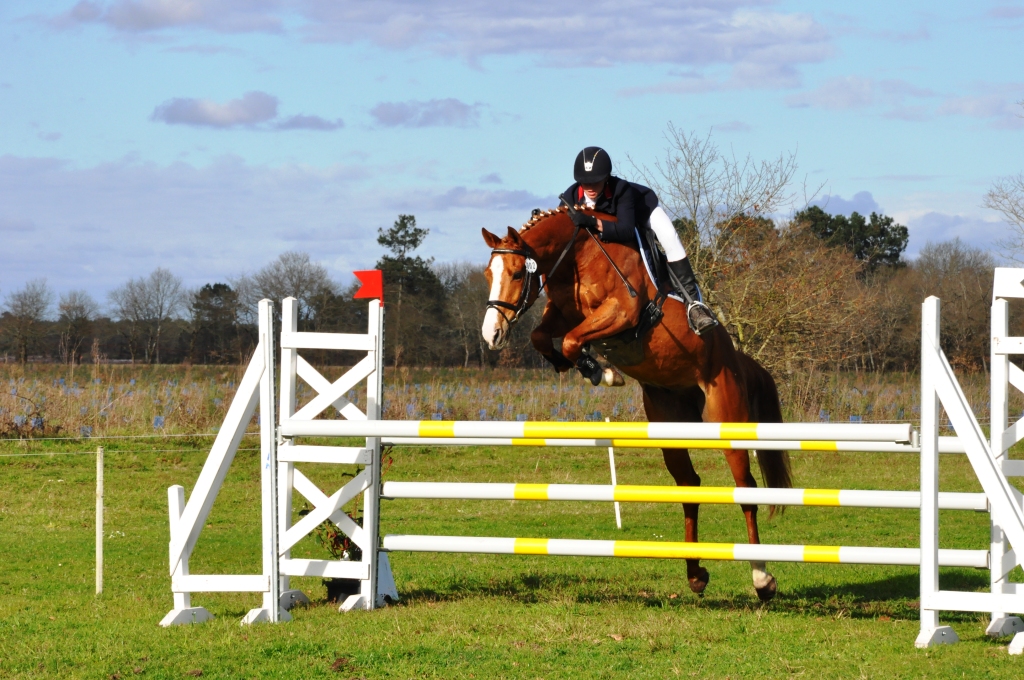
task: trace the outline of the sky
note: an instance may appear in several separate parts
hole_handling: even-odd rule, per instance
[[[479,232],[523,223],[533,207],[552,207],[572,179],[572,162],[581,147],[598,144],[608,150],[618,174],[629,177],[632,165],[650,167],[665,154],[667,126],[711,137],[725,154],[757,161],[795,152],[798,164],[791,212],[810,199],[834,213],[881,211],[909,227],[911,258],[926,244],[956,238],[992,251],[1009,228],[981,204],[993,180],[1024,170],[1024,73],[1024,2],[701,2],[521,0],[515,3],[312,0],[3,0],[0,14],[0,297],[42,276],[55,290],[86,289],[100,301],[125,281],[165,266],[191,286],[227,280],[262,267],[287,250],[306,251],[342,284],[352,281],[351,270],[371,268],[383,252],[375,237],[403,212],[431,231],[418,253],[442,261],[486,262],[489,254]],[[803,186],[822,190],[805,198]]]

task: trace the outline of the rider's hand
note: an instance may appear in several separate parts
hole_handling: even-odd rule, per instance
[[[573,210],[569,213],[572,221],[577,227],[590,229],[598,227],[598,221],[595,217],[585,214],[578,210]]]

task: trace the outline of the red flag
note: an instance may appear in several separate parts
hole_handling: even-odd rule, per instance
[[[383,274],[381,270],[354,271],[353,272],[362,284],[361,288],[354,294],[354,299],[369,298],[378,298],[383,305]]]

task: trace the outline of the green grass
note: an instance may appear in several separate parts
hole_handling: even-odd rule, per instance
[[[682,561],[417,554],[391,555],[402,602],[379,611],[341,614],[327,602],[319,579],[293,579],[315,602],[294,612],[291,624],[239,627],[239,619],[260,600],[253,594],[197,594],[192,599],[218,617],[209,624],[162,629],[156,624],[172,606],[167,563],[167,486],[182,483],[190,492],[206,454],[195,443],[165,439],[114,441],[106,447],[106,584],[103,596],[93,596],[94,458],[88,455],[0,457],[0,677],[183,677],[198,669],[205,677],[476,677],[538,678],[635,677],[997,677],[1019,675],[1024,662],[984,635],[985,614],[942,614],[962,638],[962,644],[922,651],[912,647],[917,631],[918,570],[892,567],[775,564],[770,567],[779,580],[779,597],[764,607],[755,599],[746,563],[706,563],[712,579],[703,599],[689,593]],[[624,504],[622,531],[616,531],[610,503],[384,501],[381,532],[471,535],[683,540],[682,509],[672,505]],[[607,458],[603,449],[403,449],[396,449],[387,480],[607,483]],[[256,452],[243,450],[237,457],[191,561],[192,573],[253,573],[259,570],[259,482]],[[793,507],[770,521],[762,511],[762,538],[767,543],[915,546],[919,530],[917,512]],[[796,485],[821,488],[912,489],[917,487],[917,458],[894,454],[793,453]],[[946,511],[942,513],[942,546],[981,549],[987,545],[987,514]],[[657,450],[617,450],[619,483],[671,484]],[[705,505],[701,510],[701,538],[710,541],[743,541],[746,533],[738,507]],[[943,490],[978,491],[964,457],[942,457]],[[0,445],[0,455],[90,450],[89,442],[9,442]],[[732,485],[720,452],[700,452],[694,456],[705,485]],[[943,569],[943,588],[985,590],[987,571]],[[329,494],[344,482],[341,468],[309,465],[301,468]],[[308,538],[293,551],[296,556],[322,556],[322,550]]]

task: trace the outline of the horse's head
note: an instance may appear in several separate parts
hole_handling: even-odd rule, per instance
[[[482,228],[483,238],[493,252],[485,274],[490,286],[489,297],[482,327],[483,339],[491,350],[501,349],[507,344],[513,325],[519,318],[536,300],[540,291],[540,278],[536,256],[531,248],[513,228],[509,226],[507,235],[504,239]]]

